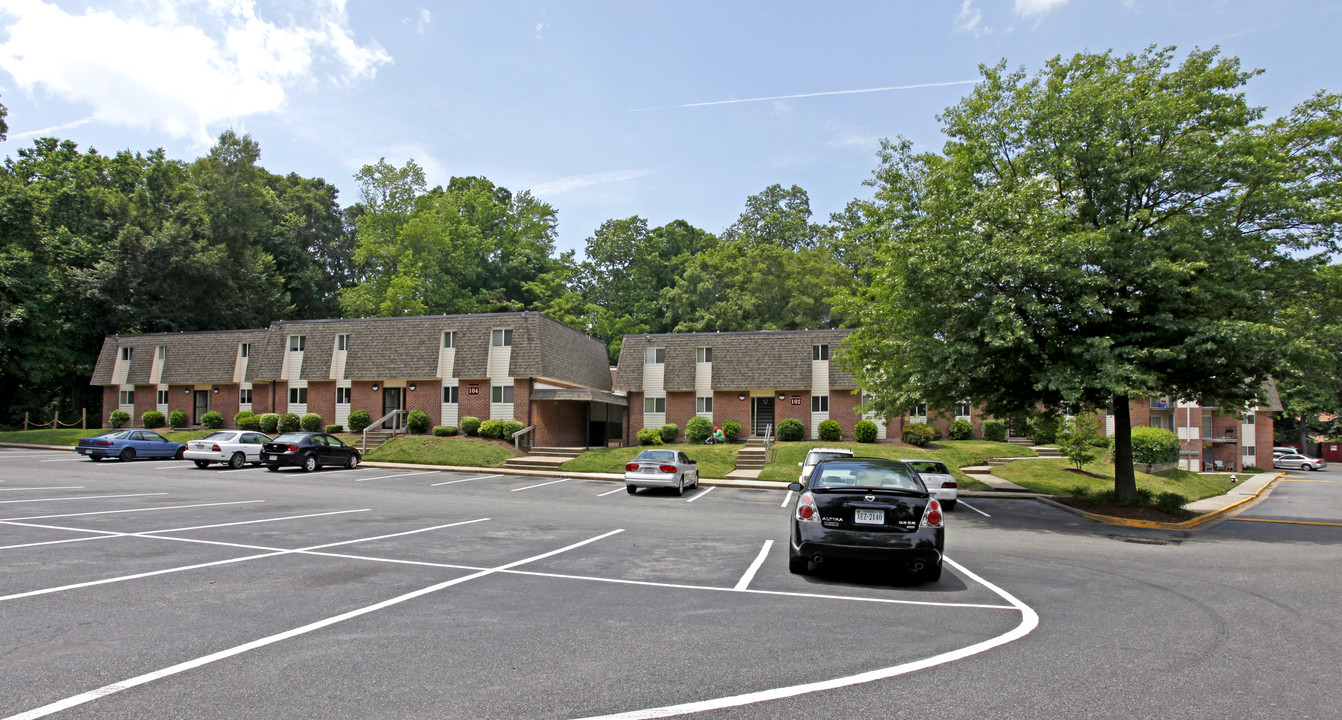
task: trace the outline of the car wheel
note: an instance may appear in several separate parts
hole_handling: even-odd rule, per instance
[[[278,465],[267,465],[267,469],[270,471],[275,472],[279,470]]]
[[[234,469],[240,469],[245,465],[246,461],[245,454],[241,452],[237,452],[232,455],[229,462],[229,466]]]
[[[133,448],[126,448],[119,454],[119,460],[123,462],[132,461],[135,459],[136,454]]]
[[[301,468],[303,472],[312,472],[318,468],[318,463],[315,455],[309,454],[304,456],[301,462]]]
[[[954,510],[959,500],[947,500],[949,501],[943,501],[942,505],[948,513],[949,512]]]
[[[346,468],[351,470],[356,469],[359,463],[359,457],[356,455],[351,455],[348,459],[346,464]]]
[[[1304,469],[1313,472],[1313,471],[1317,471],[1318,468],[1312,465],[1304,465],[1302,469]]]
[[[693,483],[692,488],[697,490],[699,487],[699,478],[697,473]]]
[[[677,479],[676,496],[683,496],[684,490],[684,476],[680,475]]]
[[[210,463],[206,461],[200,460],[195,460],[194,463],[198,468],[206,468]]]
[[[628,494],[632,495],[636,494],[637,488],[635,485],[626,485],[626,490]]]
[[[799,555],[790,547],[789,552],[788,563],[789,571],[793,574],[807,574],[809,571],[809,560],[803,556]]]
[[[185,447],[183,447],[178,449],[174,455],[174,459],[179,460],[185,459],[184,458]]]

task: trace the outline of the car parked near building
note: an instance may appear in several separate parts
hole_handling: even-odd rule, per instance
[[[688,457],[684,452],[671,450],[645,450],[625,465],[624,477],[628,494],[635,494],[639,487],[670,487],[676,490],[677,495],[682,495],[686,487],[697,488],[699,481],[699,473],[696,462]]]
[[[947,512],[953,511],[958,503],[958,483],[945,464],[939,461],[924,459],[901,459],[900,462],[906,463],[918,473],[925,485],[941,503]]]
[[[840,457],[854,457],[853,451],[846,448],[836,448],[816,447],[809,450],[803,462],[798,464],[801,469],[798,482],[805,484],[815,466],[825,460]]]
[[[1321,458],[1315,458],[1297,453],[1275,456],[1273,460],[1273,467],[1276,468],[1315,471],[1327,466],[1327,462]]]
[[[122,429],[79,439],[76,448],[78,454],[86,456],[95,461],[116,456],[120,461],[130,461],[139,458],[167,458],[182,459],[185,449],[185,444],[171,441],[151,430]]]
[[[325,466],[343,467],[349,469],[355,469],[362,458],[359,451],[336,437],[323,433],[286,433],[278,436],[270,442],[264,444],[259,459],[271,471],[276,471],[282,466],[295,466],[307,473]]]
[[[194,462],[197,467],[204,468],[213,463],[226,464],[235,469],[240,468],[248,462],[258,466],[261,462],[260,457],[264,443],[271,442],[271,437],[258,432],[229,430],[224,430],[213,433],[201,439],[188,441],[184,457]]]
[[[832,560],[871,562],[912,574],[925,582],[940,580],[944,547],[944,518],[940,501],[936,499],[909,465],[881,458],[835,458],[817,464],[806,486],[794,482],[788,487],[799,494],[792,511],[789,551],[789,571],[800,574],[809,572],[813,565]]]

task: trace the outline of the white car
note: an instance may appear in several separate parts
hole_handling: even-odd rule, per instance
[[[946,511],[953,511],[958,501],[958,485],[956,480],[944,463],[935,460],[921,459],[902,459],[901,462],[908,464],[920,475],[925,485],[941,503]]]
[[[259,432],[231,430],[222,430],[200,439],[187,441],[184,455],[185,459],[194,461],[197,467],[204,468],[213,463],[226,464],[233,468],[240,468],[247,463],[259,465],[263,444],[271,441],[271,437]]]
[[[677,495],[682,495],[686,487],[699,488],[699,473],[696,461],[689,458],[684,452],[672,450],[650,449],[642,452],[625,465],[624,477],[628,494],[635,494],[639,487],[658,487],[675,489]]]
[[[1314,458],[1298,453],[1280,455],[1273,458],[1273,468],[1306,470],[1309,471],[1315,471],[1327,466],[1326,461],[1320,458]]]
[[[834,458],[846,458],[854,456],[853,450],[845,448],[835,448],[815,447],[809,451],[804,461],[798,465],[801,469],[798,482],[805,485],[815,466],[822,461]]]

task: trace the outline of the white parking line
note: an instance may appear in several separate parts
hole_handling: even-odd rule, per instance
[[[515,492],[527,490],[545,486],[555,484],[567,482],[567,478],[563,479],[555,480],[525,487],[512,489],[510,492]]]
[[[436,473],[439,471],[422,471],[420,472],[413,472],[367,478],[356,478],[354,482],[359,482],[394,478]]]
[[[47,486],[43,487],[11,488],[0,488],[0,492],[9,491],[21,491],[44,490],[67,489],[84,489],[86,486]]]
[[[558,549],[440,583],[374,604],[208,655],[77,695],[13,716],[8,720],[35,720],[133,687],[177,674],[262,647],[314,631],[463,583],[566,552],[617,534],[623,530],[617,530]]]
[[[99,499],[112,498],[167,495],[166,491],[157,493],[142,493],[115,495],[87,496],[74,497],[14,500],[0,501],[0,504],[9,504],[35,502]]]
[[[68,458],[48,460],[40,460],[39,462],[43,463],[58,462],[69,462],[82,461],[85,459],[82,457],[77,457],[75,458]]]
[[[781,503],[780,507],[787,507],[791,501],[793,495],[793,491],[789,489],[782,504]]]
[[[966,507],[986,517],[992,517],[987,513],[978,509],[967,503],[962,500],[958,500],[957,505],[961,506]]]
[[[97,511],[49,515],[6,518],[0,518],[0,521],[11,521],[47,519],[113,514],[167,510],[242,504],[262,503],[267,501],[261,500],[250,500],[248,501],[236,501],[182,505],[102,511]]]
[[[773,540],[766,540],[759,554],[738,582],[733,589],[739,591],[747,589],[754,576],[762,565],[773,543]]]
[[[490,478],[502,477],[504,475],[498,474],[489,475],[469,478],[453,480],[431,484],[430,487],[434,487],[451,484],[461,483]]]
[[[174,528],[138,533],[118,533],[114,532],[60,527],[55,528],[16,521],[0,521],[0,524],[29,527],[100,533],[92,537],[71,538],[63,540],[46,541],[6,546],[0,546],[0,550],[5,550],[39,546],[74,543],[95,540],[111,539],[117,537],[151,537],[158,534],[263,523],[370,511],[370,509],[338,511],[225,523],[187,527]]]
[[[46,457],[58,455],[67,455],[68,453],[64,451],[38,452],[31,452],[27,453],[21,452],[16,452],[0,451],[0,458],[9,457]]]
[[[616,493],[627,490],[623,485],[617,489],[602,493],[598,494],[597,497],[604,497],[608,495]]]
[[[712,491],[715,487],[710,487],[697,494],[693,497],[689,498],[686,502],[692,502],[702,497]]]

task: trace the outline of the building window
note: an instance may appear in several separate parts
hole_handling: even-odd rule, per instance
[[[352,396],[352,387],[336,387],[336,404],[350,404]]]
[[[696,397],[696,413],[713,413],[713,397]]]
[[[119,404],[124,405],[134,405],[134,390],[121,390],[119,394]]]
[[[665,364],[665,348],[654,348],[650,347],[645,350],[645,364]]]
[[[510,385],[504,386],[493,386],[491,389],[491,402],[501,404],[514,403],[514,388]]]
[[[957,417],[970,417],[972,408],[970,402],[961,402],[956,404],[955,409],[955,413]]]
[[[1243,424],[1250,425],[1254,425],[1256,416],[1253,412],[1245,415],[1243,422]]]
[[[445,331],[442,335],[442,348],[447,349],[455,349],[455,341],[456,331]]]
[[[827,361],[830,359],[829,354],[829,346],[826,344],[818,344],[813,346],[813,361]]]
[[[240,404],[252,404],[252,389],[248,388],[242,388],[239,392],[239,400]]]
[[[305,352],[305,344],[306,336],[300,335],[290,335],[289,350],[291,352]]]
[[[1169,398],[1165,397],[1166,398],[1150,398],[1150,409],[1162,409],[1173,406]]]
[[[444,386],[442,402],[448,404],[457,404],[459,401],[459,386]]]
[[[239,357],[246,358],[249,356],[250,347],[250,343],[241,343],[239,346]]]
[[[911,416],[916,417],[925,417],[927,414],[927,407],[926,403],[919,403],[912,407]]]
[[[512,345],[513,329],[493,329],[491,344],[495,347],[509,347]]]
[[[307,387],[291,387],[289,390],[289,404],[307,404]]]
[[[157,396],[156,403],[159,405],[167,405],[169,401],[168,396],[169,391],[161,389],[157,391]]]
[[[1150,426],[1154,428],[1162,428],[1162,418],[1159,416],[1152,416],[1150,419]]]
[[[166,346],[161,345],[156,347],[156,355],[157,359],[161,360],[165,359],[166,355]]]
[[[646,397],[644,400],[644,413],[664,413],[666,406],[666,397]]]
[[[348,338],[348,334],[338,334],[337,337],[337,351],[347,351]]]
[[[1247,457],[1254,457],[1256,454],[1256,447],[1252,446],[1247,446],[1242,450],[1244,450],[1243,455]]]
[[[132,354],[132,348],[128,347],[120,347],[120,357],[121,361],[130,361]]]
[[[824,413],[829,411],[829,396],[825,395],[816,395],[811,398],[812,413]]]
[[[700,363],[713,363],[713,349],[710,347],[700,347],[702,348],[697,348],[696,361]]]

